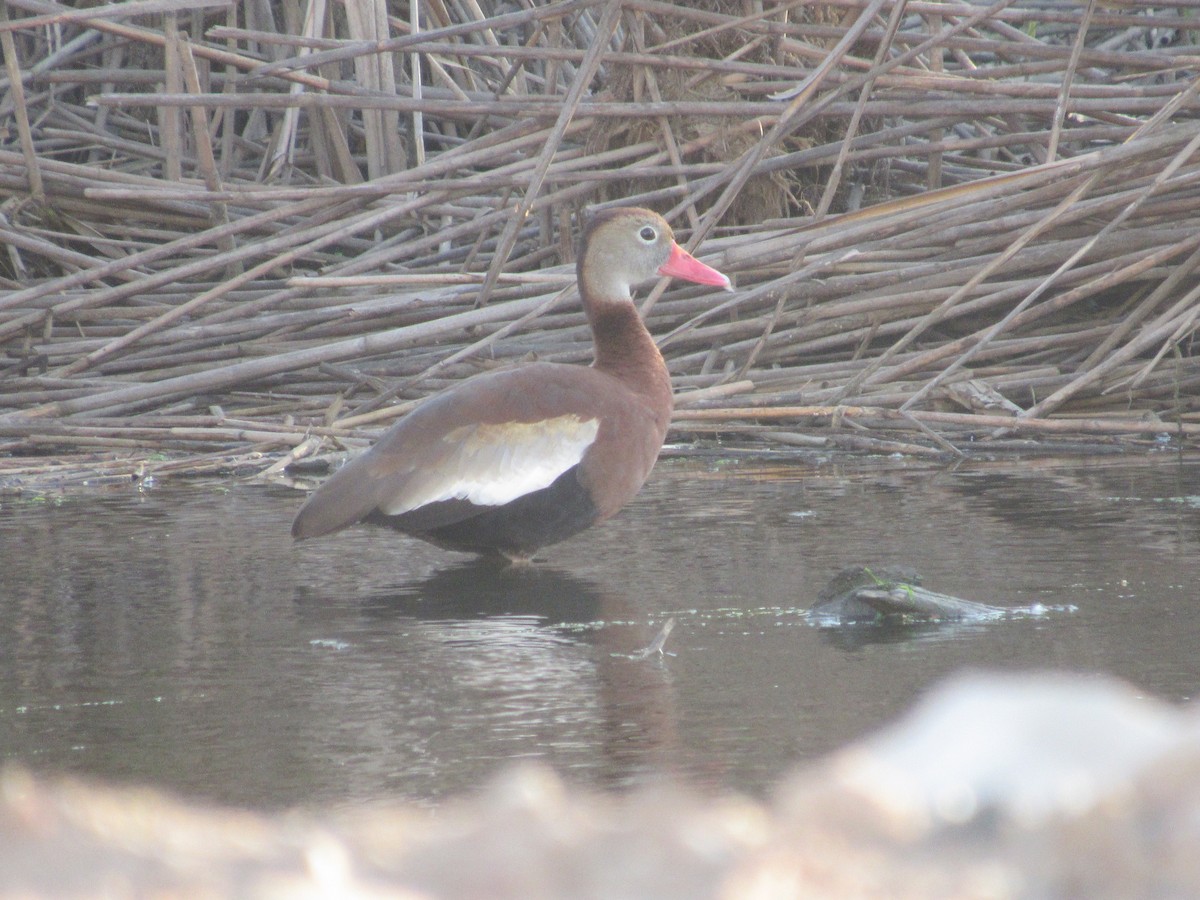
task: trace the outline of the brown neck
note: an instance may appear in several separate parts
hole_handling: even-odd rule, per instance
[[[636,393],[643,395],[657,411],[668,417],[673,406],[673,397],[669,374],[662,356],[632,303],[631,302],[595,304],[588,310],[595,343],[595,355],[594,368],[614,376]]]

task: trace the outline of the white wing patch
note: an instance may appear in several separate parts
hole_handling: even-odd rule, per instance
[[[466,425],[453,430],[440,439],[446,446],[433,472],[414,474],[399,495],[379,507],[386,515],[398,515],[437,502],[458,499],[485,506],[500,506],[529,493],[549,486],[562,474],[581,461],[586,451],[594,442],[599,429],[599,420],[570,414],[530,423],[519,422]]]

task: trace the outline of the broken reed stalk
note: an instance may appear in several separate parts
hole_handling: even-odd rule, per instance
[[[356,0],[341,19],[322,3],[282,7],[278,22],[237,0],[125,3],[77,10],[46,0],[13,0],[0,20],[5,66],[0,105],[17,127],[0,151],[0,450],[0,472],[36,469],[20,456],[53,448],[92,467],[96,448],[169,472],[278,463],[314,451],[321,438],[360,442],[434,388],[528,355],[586,364],[591,353],[582,313],[554,297],[572,278],[573,219],[585,206],[629,202],[675,211],[681,238],[738,283],[733,296],[659,284],[642,305],[680,389],[678,425],[804,444],[803,425],[846,446],[949,452],[963,429],[999,445],[1004,434],[1194,437],[1192,340],[1200,256],[1200,179],[1196,34],[1189,4],[1077,8],[849,0],[814,5],[782,0],[745,11],[638,0],[563,0],[514,11],[489,2],[428,7],[420,24],[381,16],[382,4]],[[1010,420],[979,411],[947,412],[966,383],[997,393],[1022,411]],[[745,404],[720,413],[700,408],[734,394]],[[875,434],[839,432],[849,420]],[[1130,406],[1144,422],[1116,417]]]

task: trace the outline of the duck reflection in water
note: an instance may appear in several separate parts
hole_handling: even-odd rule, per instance
[[[447,690],[460,709],[443,709],[442,716],[475,715],[478,695],[492,703],[509,703],[513,717],[529,716],[531,730],[542,726],[549,742],[569,739],[570,727],[560,727],[564,704],[573,707],[572,715],[591,719],[605,764],[600,788],[625,787],[650,780],[678,780],[691,767],[678,733],[676,696],[670,669],[655,651],[664,625],[624,594],[571,574],[543,566],[499,567],[484,557],[437,571],[425,579],[374,592],[361,600],[361,609],[390,634],[403,625],[405,646],[416,647],[426,666],[446,671]],[[553,764],[553,749],[538,749],[532,754]]]

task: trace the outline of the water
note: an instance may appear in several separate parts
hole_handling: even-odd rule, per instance
[[[498,571],[387,532],[363,529],[293,547],[287,529],[302,496],[285,488],[210,482],[0,497],[0,761],[159,786],[192,797],[264,808],[386,799],[436,805],[516,760],[540,759],[580,785],[613,789],[672,776],[706,787],[763,794],[795,764],[837,748],[897,716],[931,683],[960,669],[1056,669],[1117,675],[1155,696],[1183,702],[1199,689],[1200,464],[1164,454],[1149,461],[970,463],[953,469],[890,459],[799,462],[664,461],[639,499],[610,523],[545,552],[533,568]],[[815,629],[802,614],[837,569],[855,563],[902,563],[917,569],[930,589],[1002,607],[1073,604],[1078,611],[942,629]],[[662,659],[631,659],[672,615],[677,621]]]

